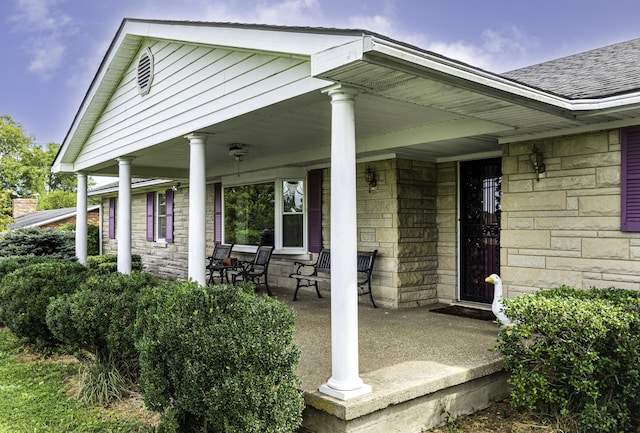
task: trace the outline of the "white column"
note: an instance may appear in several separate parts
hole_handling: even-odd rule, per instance
[[[201,285],[206,285],[206,267],[205,265],[206,255],[206,162],[205,158],[206,154],[205,147],[207,138],[206,134],[193,133],[186,136],[190,144],[189,196],[189,222],[188,245],[188,277]]]
[[[88,230],[87,223],[87,176],[82,173],[77,173],[77,191],[76,214],[76,223],[75,240],[76,256],[79,263],[86,265],[87,261]]]
[[[330,218],[331,232],[331,324],[332,350],[332,376],[319,390],[338,399],[345,400],[372,392],[371,386],[363,383],[359,375],[358,321],[357,266],[357,229],[355,145],[355,89],[336,87],[327,92],[331,99],[332,108],[331,161],[331,214]]]
[[[117,159],[119,166],[119,186],[118,195],[117,228],[117,271],[124,274],[130,274],[132,268],[131,261],[131,236],[132,232],[131,211],[131,162],[132,158],[123,157]]]

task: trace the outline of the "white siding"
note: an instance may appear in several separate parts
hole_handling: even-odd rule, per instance
[[[191,132],[273,103],[284,94],[288,97],[294,96],[307,86],[299,85],[309,77],[310,62],[299,58],[285,57],[219,48],[156,41],[142,45],[141,50],[150,45],[154,58],[155,70],[151,91],[148,95],[140,96],[136,84],[137,56],[127,70],[76,161],[77,166],[90,165],[115,158]]]

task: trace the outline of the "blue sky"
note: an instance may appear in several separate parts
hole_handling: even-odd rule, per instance
[[[0,115],[7,114],[20,123],[37,143],[62,142],[85,93],[105,53],[123,18],[171,19],[367,29],[496,72],[501,72],[626,40],[640,37],[640,3],[636,0],[466,0],[258,0],[0,0]]]

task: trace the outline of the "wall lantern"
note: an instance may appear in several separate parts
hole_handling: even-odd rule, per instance
[[[377,183],[375,172],[368,166],[364,174],[365,181],[366,181],[369,186],[369,192],[371,192],[371,187],[376,187]]]
[[[539,149],[534,146],[530,155],[531,163],[536,174],[537,182],[540,178],[540,173],[544,173],[546,169],[545,165],[543,161],[543,156]]]

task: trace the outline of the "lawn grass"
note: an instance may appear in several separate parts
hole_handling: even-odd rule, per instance
[[[74,432],[81,433],[133,433],[152,432],[151,428],[137,421],[119,419],[116,415],[94,408],[88,407],[66,395],[64,387],[64,378],[77,373],[78,364],[73,362],[55,362],[39,359],[25,361],[18,358],[22,350],[21,342],[6,328],[0,328],[0,433],[28,432],[33,433],[45,432],[50,433]]]

